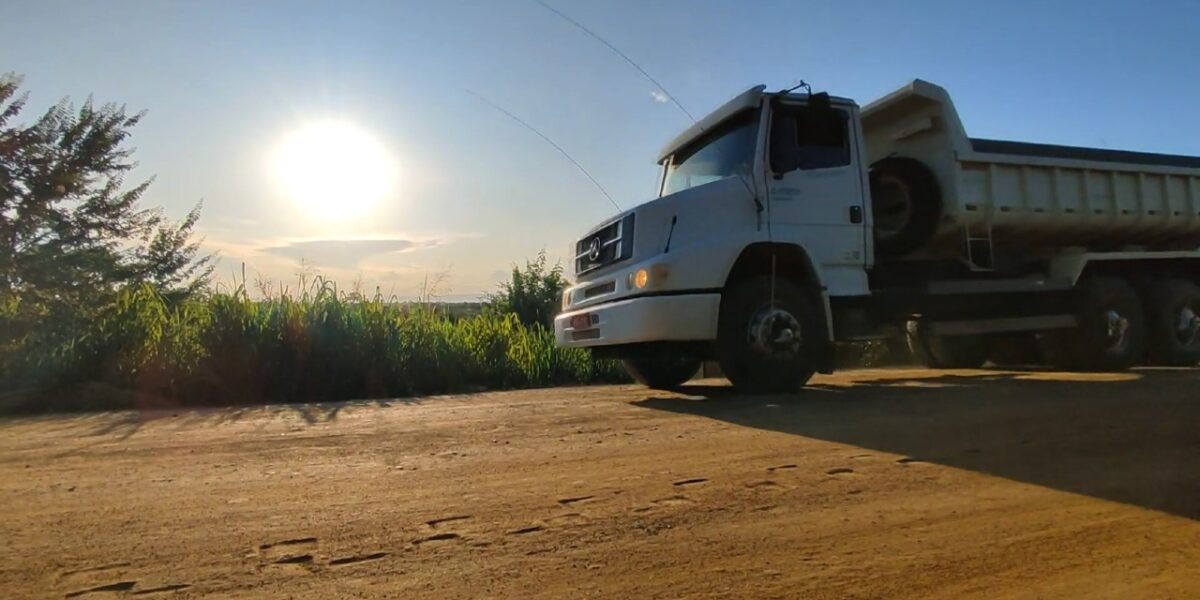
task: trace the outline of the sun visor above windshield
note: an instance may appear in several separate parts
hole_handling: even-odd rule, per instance
[[[657,160],[660,163],[681,148],[699,136],[721,124],[722,122],[745,109],[755,107],[759,105],[765,89],[765,85],[758,85],[745,91],[707,115],[671,140],[662,150]]]

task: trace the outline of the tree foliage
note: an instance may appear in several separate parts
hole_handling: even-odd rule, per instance
[[[562,292],[568,286],[560,263],[550,267],[544,249],[532,260],[527,260],[523,269],[514,265],[511,272],[510,280],[501,284],[499,291],[489,297],[488,302],[490,308],[499,312],[516,314],[521,323],[528,326],[539,324],[551,328],[553,319],[560,309]]]
[[[97,307],[110,300],[117,290],[129,284],[147,283],[168,297],[190,294],[205,285],[211,270],[209,257],[197,258],[198,242],[191,238],[201,208],[198,204],[180,223],[170,222],[159,209],[143,209],[138,203],[152,181],[125,188],[124,177],[135,165],[126,141],[143,114],[128,114],[125,107],[112,104],[98,106],[89,98],[80,108],[63,99],[29,125],[13,123],[25,107],[28,94],[19,94],[20,78],[9,73],[0,78],[0,301],[30,310],[52,310],[58,306]]]
[[[179,299],[204,288],[212,269],[210,257],[198,257],[198,243],[192,236],[199,214],[199,204],[180,222],[172,222],[158,209],[144,209],[139,203],[151,180],[126,188],[124,178],[136,165],[126,141],[143,114],[129,114],[125,107],[112,104],[96,105],[90,98],[78,108],[65,98],[29,124],[16,124],[29,95],[20,93],[21,78],[12,74],[0,75],[0,330],[0,351],[15,350],[34,331],[46,344],[57,332],[65,335],[112,302],[120,290],[133,285],[147,285],[167,299]]]

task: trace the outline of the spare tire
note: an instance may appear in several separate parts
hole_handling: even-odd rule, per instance
[[[942,210],[941,194],[937,181],[932,172],[922,163],[914,159],[902,157],[893,157],[881,160],[873,165],[870,172],[870,186],[876,251],[879,255],[895,257],[909,254],[928,242],[936,231]]]

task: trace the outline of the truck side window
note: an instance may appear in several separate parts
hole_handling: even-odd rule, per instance
[[[848,115],[842,110],[820,110],[807,107],[781,108],[774,120],[771,148],[771,166],[778,173],[794,168],[808,170],[844,166],[850,164],[848,136]]]

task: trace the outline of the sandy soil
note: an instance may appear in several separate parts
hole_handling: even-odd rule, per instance
[[[721,381],[699,382],[678,395],[631,386],[552,389],[380,402],[38,417],[0,422],[0,598],[111,597],[330,598],[438,597],[1189,598],[1200,596],[1200,383],[1196,371],[1146,371],[1115,375],[885,369],[818,378],[801,396],[749,397],[734,395]]]

